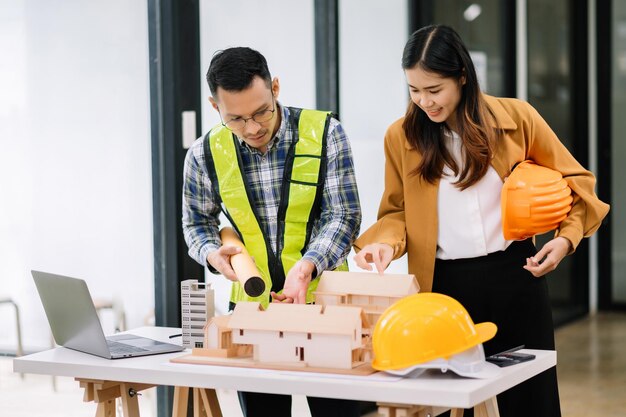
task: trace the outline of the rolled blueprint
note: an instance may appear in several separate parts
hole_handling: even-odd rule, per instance
[[[252,297],[260,296],[265,290],[265,284],[255,263],[236,233],[231,227],[225,227],[220,231],[220,235],[223,245],[235,246],[241,248],[241,252],[230,257],[231,265],[239,281],[248,295]]]

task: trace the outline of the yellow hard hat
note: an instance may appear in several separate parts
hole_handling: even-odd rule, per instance
[[[395,370],[407,368],[441,358],[448,359],[453,356],[493,338],[497,330],[495,323],[486,322],[475,325],[465,308],[454,298],[438,293],[419,293],[403,298],[386,309],[377,322],[372,337],[374,359],[371,366],[378,370]]]
[[[573,199],[570,188],[559,172],[536,164],[532,161],[527,160],[517,165],[505,182],[502,189],[501,199],[502,226],[504,238],[508,240],[520,240],[556,229],[569,213]]]

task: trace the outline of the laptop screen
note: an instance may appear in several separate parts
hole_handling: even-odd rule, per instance
[[[88,288],[84,280],[33,270],[32,274],[37,288],[55,340],[59,344],[66,347],[104,357],[111,357],[104,334]]]

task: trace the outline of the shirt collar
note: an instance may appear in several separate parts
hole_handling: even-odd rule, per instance
[[[482,94],[485,101],[493,112],[496,120],[492,121],[492,127],[497,128],[499,123],[499,127],[505,130],[513,130],[517,129],[517,125],[507,111],[498,100],[498,99],[492,96],[486,94]]]

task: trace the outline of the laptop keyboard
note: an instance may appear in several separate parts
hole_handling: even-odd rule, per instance
[[[133,346],[126,344],[113,341],[107,340],[108,345],[111,353],[122,354],[144,352],[148,351],[148,349]]]

